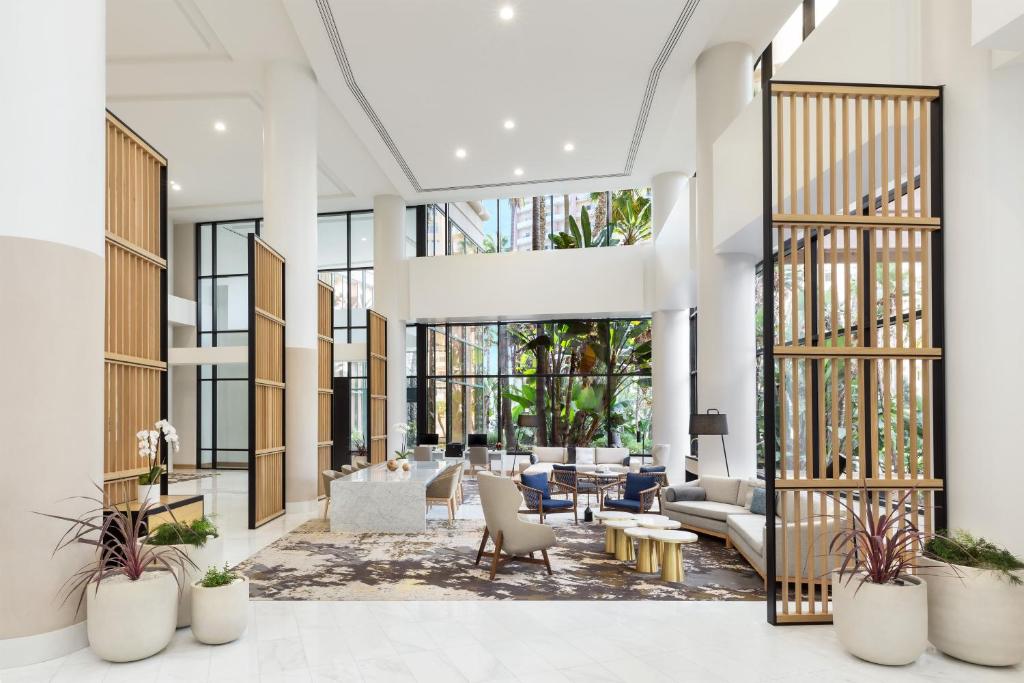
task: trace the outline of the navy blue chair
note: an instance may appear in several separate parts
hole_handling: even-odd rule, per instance
[[[592,495],[600,493],[597,483],[592,479],[579,476],[576,465],[566,465],[554,464],[550,479],[554,482],[558,484],[564,489],[571,489],[573,497],[577,504],[579,495]]]
[[[653,472],[649,473],[628,473],[620,486],[620,495],[616,499],[607,494],[601,500],[601,510],[615,510],[639,513],[646,513],[650,511],[658,497],[658,493],[661,487],[661,478],[663,473]]]
[[[657,474],[659,477],[659,484],[663,487],[668,487],[666,468],[664,465],[660,466],[655,466],[651,465],[649,466],[641,466],[638,471],[642,474]]]
[[[517,482],[524,499],[525,509],[519,512],[526,514],[538,514],[543,524],[545,515],[556,513],[572,513],[577,524],[578,518],[576,507],[576,497],[571,489],[564,487],[556,481],[549,481],[547,473],[521,474],[521,481]],[[552,494],[563,494],[565,493],[572,495],[572,499],[560,499],[552,498]]]

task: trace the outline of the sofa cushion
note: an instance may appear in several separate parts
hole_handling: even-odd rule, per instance
[[[727,523],[730,536],[737,535],[744,539],[745,543],[760,554],[763,552],[765,532],[765,516],[755,514],[734,514],[728,516]]]
[[[701,476],[699,482],[700,486],[705,489],[707,500],[721,503],[725,503],[735,505],[737,500],[740,479],[738,478],[711,476]]]
[[[652,449],[652,460],[654,464],[664,466],[669,463],[670,451],[670,446],[666,444],[655,444]]]
[[[566,463],[566,457],[565,449],[561,447],[550,447],[539,446],[534,447],[533,454],[536,458],[537,462],[558,463]]]
[[[595,450],[595,464],[612,464],[621,465],[622,463],[629,454],[628,449],[624,448],[619,448],[597,447]]]
[[[752,514],[762,515],[766,515],[766,494],[765,489],[752,489],[752,496],[749,508],[748,508]]]
[[[545,477],[549,477],[550,473],[553,469],[554,463],[537,463],[530,465],[524,469],[521,469],[521,474],[530,475],[543,473]]]
[[[595,453],[595,449],[590,447],[576,447],[575,451],[576,455],[576,464],[594,464]]]
[[[639,500],[625,499],[618,499],[605,496],[605,507],[617,509],[621,509],[639,512],[641,509]]]
[[[521,479],[524,486],[541,491],[544,499],[550,499],[550,491],[548,485],[548,474],[539,472],[534,474],[522,473]]]
[[[702,501],[706,499],[706,493],[703,488],[693,485],[679,484],[663,488],[662,493],[664,500],[668,502],[693,500],[694,501]]]
[[[676,501],[665,504],[666,508],[696,516],[725,521],[729,515],[738,514],[749,514],[746,509],[730,503],[723,503],[712,501]]]
[[[736,504],[745,507],[749,509],[754,488],[765,488],[765,482],[759,479],[752,478],[740,481]]]

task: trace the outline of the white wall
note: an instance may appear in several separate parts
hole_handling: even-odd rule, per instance
[[[638,245],[602,248],[429,257],[409,259],[409,320],[482,320],[567,316],[577,317],[645,314],[651,310],[647,270],[652,267],[653,245],[646,243]]]

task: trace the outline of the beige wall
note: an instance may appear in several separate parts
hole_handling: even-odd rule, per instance
[[[180,437],[180,450],[172,455],[174,467],[194,467],[198,445],[197,424],[197,388],[196,365],[170,367],[170,421],[175,425]],[[170,248],[169,270],[170,274],[170,294],[192,301],[196,300],[195,276],[195,229],[192,223],[174,224],[169,238]],[[196,327],[182,326],[172,326],[170,339],[172,348],[193,347],[197,344]]]
[[[92,252],[52,242],[0,235],[0,442],[0,500],[3,506],[0,528],[0,639],[27,636],[59,629],[81,620],[85,613],[74,616],[77,596],[61,608],[57,593],[64,581],[91,556],[85,547],[51,557],[51,553],[67,524],[41,517],[33,511],[74,515],[90,506],[85,502],[59,502],[71,496],[97,496],[94,484],[102,481],[103,413],[103,364],[104,258]]]

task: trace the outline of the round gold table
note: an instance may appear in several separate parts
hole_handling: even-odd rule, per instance
[[[685,578],[682,561],[682,545],[698,541],[696,534],[684,531],[666,530],[649,530],[649,537],[661,546],[661,580],[672,583],[682,583]]]
[[[615,551],[615,558],[620,561],[631,562],[635,560],[634,550],[632,541],[625,535],[624,531],[636,527],[636,523],[631,519],[627,520],[613,519],[605,522],[606,527],[611,530],[614,535]]]
[[[615,530],[607,526],[607,522],[611,520],[633,520],[633,514],[622,511],[604,510],[602,511],[594,511],[594,515],[595,520],[605,521],[606,525],[605,552],[608,554],[614,554],[616,549],[615,546]],[[634,523],[629,526],[636,526]]]
[[[637,539],[638,543],[636,553],[636,571],[639,573],[656,573],[658,570],[658,560],[655,551],[655,544],[651,541],[650,536],[651,530],[639,527],[624,529],[623,534],[630,539]]]

